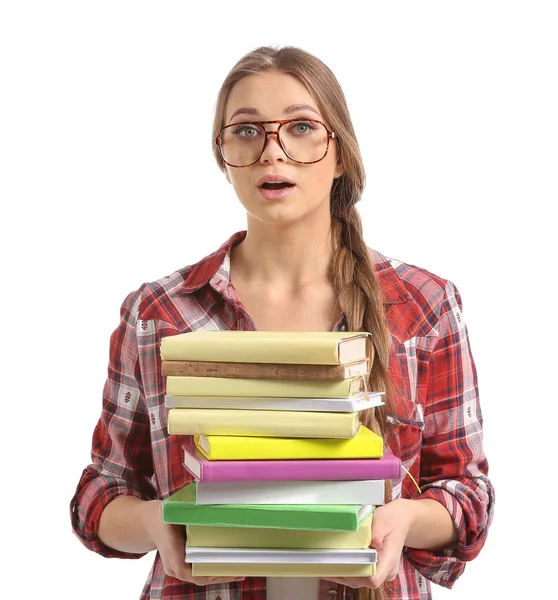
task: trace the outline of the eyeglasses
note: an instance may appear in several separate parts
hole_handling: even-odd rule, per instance
[[[289,159],[302,164],[312,164],[323,160],[328,152],[330,139],[336,138],[336,133],[328,129],[326,125],[320,121],[311,119],[290,119],[288,120],[264,121],[248,123],[238,123],[226,126],[221,131],[215,141],[219,147],[221,155],[225,163],[232,167],[247,167],[259,161],[263,153],[270,135],[275,135],[280,147]],[[278,123],[278,128],[273,131],[267,131],[263,125]]]

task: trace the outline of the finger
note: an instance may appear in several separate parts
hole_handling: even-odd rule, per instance
[[[191,567],[188,563],[178,562],[176,560],[172,560],[167,563],[163,559],[163,568],[165,572],[168,576],[172,577],[181,581],[190,581],[192,578],[192,572]]]
[[[381,511],[383,507],[378,507],[375,511],[372,519],[371,534],[371,542],[370,546],[378,550],[382,549],[386,537],[392,528],[390,521],[385,519],[385,513]]]
[[[388,581],[393,581],[397,576],[399,572],[399,569],[394,569],[387,575],[385,580]]]
[[[376,574],[371,578],[371,582],[374,589],[378,587],[386,581],[392,581],[398,575],[401,556],[401,551],[398,545],[386,543],[382,552],[378,552],[378,556],[376,570]]]
[[[370,579],[375,588],[379,587],[394,571],[394,560],[390,557],[386,556],[377,562],[376,574]]]

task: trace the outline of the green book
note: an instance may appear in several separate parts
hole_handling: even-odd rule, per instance
[[[241,527],[258,527],[290,529],[336,531],[357,531],[362,522],[372,513],[372,505],[349,504],[337,505],[262,505],[240,504],[196,505],[195,484],[190,483],[163,501],[162,512],[162,521],[169,524]]]

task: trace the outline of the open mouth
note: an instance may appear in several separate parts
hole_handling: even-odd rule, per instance
[[[277,190],[284,189],[292,187],[294,187],[294,184],[285,182],[266,182],[260,186],[264,189],[273,190]]]

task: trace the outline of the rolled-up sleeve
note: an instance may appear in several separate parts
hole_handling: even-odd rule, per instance
[[[92,463],[83,471],[70,505],[72,528],[75,534],[87,548],[106,557],[138,558],[144,555],[121,552],[108,547],[102,543],[98,537],[99,522],[104,509],[115,497],[129,495],[148,500],[156,498],[153,482],[153,466],[151,450],[149,417],[142,388],[138,357],[138,347],[136,334],[137,308],[141,295],[141,289],[128,295],[121,307],[119,325],[111,336],[108,375],[103,391],[102,413],[93,433],[91,457]]]
[[[465,568],[465,562],[474,559],[483,547],[493,515],[495,496],[493,487],[488,478],[488,463],[483,450],[483,423],[478,393],[477,373],[471,353],[467,330],[462,315],[462,302],[458,291],[451,282],[447,282],[445,294],[441,307],[438,335],[430,359],[424,416],[423,443],[421,453],[420,476],[421,498],[430,498],[438,501],[449,511],[457,534],[457,543],[453,548],[437,551],[406,549],[407,558],[429,580],[446,587],[452,587]]]

